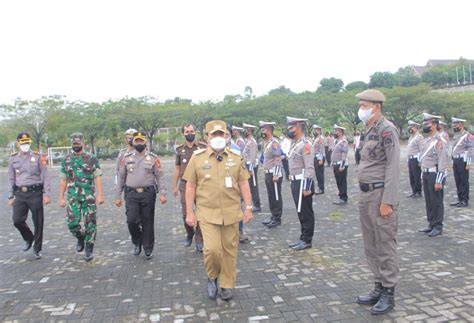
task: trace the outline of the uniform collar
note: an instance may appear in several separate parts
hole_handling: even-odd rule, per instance
[[[208,147],[207,150],[206,155],[207,153],[208,157],[212,156],[213,154],[217,155],[217,153],[210,147]],[[229,155],[228,154],[228,149],[227,147],[225,148],[224,149],[221,154]]]

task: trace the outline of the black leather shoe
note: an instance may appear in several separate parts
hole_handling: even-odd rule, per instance
[[[457,205],[461,202],[459,201],[454,201],[450,203],[450,206],[459,206]]]
[[[233,289],[231,288],[222,288],[221,291],[221,296],[222,300],[226,301],[230,301],[233,297]]]
[[[424,233],[428,233],[432,231],[432,228],[428,227],[420,229],[418,229],[418,232]]]
[[[207,289],[208,294],[209,298],[215,300],[217,296],[218,289],[217,284],[217,277],[216,279],[212,279],[208,278]]]
[[[315,192],[315,193],[313,194],[318,195],[324,194],[324,190],[322,190],[318,188]]]
[[[23,249],[21,249],[25,252],[29,250],[32,246],[33,242],[33,240],[29,240],[31,241],[25,241],[25,244]]]
[[[148,260],[152,259],[153,255],[151,251],[145,251],[145,259]]]
[[[298,240],[298,241],[291,243],[288,244],[288,247],[292,248],[298,245],[304,241]]]
[[[374,290],[370,291],[371,292],[367,295],[361,295],[357,297],[357,303],[363,305],[375,305],[378,301],[381,295],[383,287],[382,287],[381,283],[377,282],[376,281]]]
[[[303,242],[304,241],[300,242],[301,243],[297,245],[293,247],[292,248],[292,249],[297,251],[312,248],[312,244],[311,243]]]
[[[468,202],[462,201],[458,203],[457,207],[468,207]]]
[[[199,243],[196,243],[196,251],[199,252],[203,252],[203,244]]]
[[[374,315],[378,315],[385,314],[392,310],[393,309],[395,305],[394,296],[394,288],[384,288],[384,286],[380,297],[378,301],[371,309],[371,313]]]
[[[263,225],[267,225],[273,221],[273,219],[271,218],[266,220],[265,220],[261,222]]]
[[[415,198],[422,198],[422,194],[423,193],[420,192],[416,193]]]
[[[141,254],[142,248],[142,247],[141,243],[133,245],[135,246],[134,249],[134,255],[137,256]]]
[[[84,249],[85,243],[83,235],[82,237],[78,238],[77,239],[76,252],[82,252]]]
[[[42,256],[40,252],[38,251],[34,251],[34,252],[33,254],[35,259],[41,259]]]
[[[442,234],[442,229],[438,228],[433,228],[431,232],[428,233],[429,238],[430,237],[434,237]]]
[[[334,201],[333,204],[338,205],[343,205],[347,204],[347,201],[341,199],[337,199],[339,200]]]
[[[94,245],[91,243],[86,243],[85,249],[85,253],[84,258],[87,263],[93,259],[93,249]]]
[[[416,193],[413,193],[406,196],[408,198],[415,198],[417,196]]]
[[[267,227],[270,228],[274,228],[278,226],[281,226],[281,222],[279,221],[274,220],[268,224]]]
[[[187,238],[184,243],[185,248],[186,247],[190,247],[192,243],[192,237],[191,239]]]

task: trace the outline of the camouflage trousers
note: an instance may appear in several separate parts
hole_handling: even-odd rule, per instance
[[[96,226],[96,213],[97,209],[95,197],[91,196],[68,196],[67,213],[67,222],[70,232],[77,238],[85,237],[85,242],[94,243],[96,236],[97,229]],[[80,223],[83,218],[84,224],[84,233]]]

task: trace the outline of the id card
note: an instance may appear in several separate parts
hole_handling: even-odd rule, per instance
[[[231,188],[233,187],[232,182],[232,178],[230,176],[226,176],[228,177],[225,177],[225,184],[226,188]]]

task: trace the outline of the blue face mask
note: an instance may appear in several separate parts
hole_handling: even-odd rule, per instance
[[[287,134],[290,139],[293,139],[294,138],[296,134],[295,135],[295,131],[288,131],[288,133]]]

